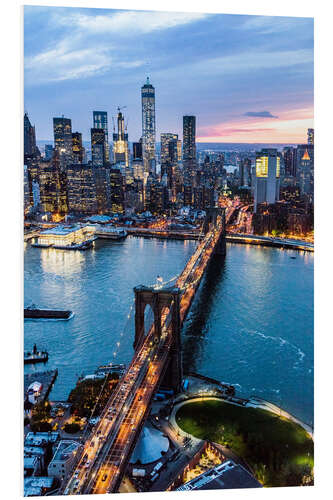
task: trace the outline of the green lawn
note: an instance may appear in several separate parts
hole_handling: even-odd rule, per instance
[[[199,438],[213,441],[229,447],[252,467],[258,480],[266,486],[294,486],[313,483],[312,471],[313,467],[313,442],[304,429],[297,424],[261,409],[240,407],[215,400],[189,403],[180,408],[176,415],[177,424],[185,431]]]

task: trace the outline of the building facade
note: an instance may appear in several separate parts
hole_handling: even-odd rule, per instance
[[[63,117],[54,117],[53,120],[54,142],[54,147],[57,152],[59,156],[60,163],[62,167],[66,167],[73,162],[73,157],[72,134],[72,130],[71,119]]]
[[[155,89],[151,84],[147,76],[147,82],[141,87],[142,110],[142,132],[143,154],[144,165],[146,172],[155,172],[155,166],[156,158],[155,160],[156,134],[155,111]]]
[[[254,191],[254,212],[256,212],[258,204],[263,203],[273,204],[279,200],[280,178],[280,157],[276,149],[263,149],[259,152],[256,153],[256,173]]]
[[[109,142],[108,135],[108,123],[107,112],[105,111],[93,111],[93,128],[98,129],[102,129],[104,132],[104,139],[105,137],[104,146],[104,162],[109,162],[110,158]]]
[[[113,147],[114,163],[117,163],[121,162],[125,164],[125,168],[129,166],[129,156],[128,139],[128,135],[125,129],[125,124],[124,117],[119,108],[118,107],[117,124],[117,132],[113,134]]]
[[[91,128],[91,143],[92,165],[95,167],[102,167],[105,163],[105,134],[103,129],[95,128]]]
[[[184,175],[188,181],[192,182],[195,175],[196,167],[196,116],[189,116],[185,115],[187,116],[183,116],[183,161]]]

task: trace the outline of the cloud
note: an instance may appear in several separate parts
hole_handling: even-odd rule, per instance
[[[267,118],[272,118],[277,119],[278,117],[279,116],[272,115],[271,112],[267,111],[251,111],[244,113],[244,116],[252,117]]]
[[[155,12],[122,11],[110,14],[98,15],[88,15],[80,13],[74,13],[70,15],[56,15],[54,18],[59,25],[68,26],[82,30],[86,33],[92,33],[101,34],[106,33],[110,34],[115,33],[126,36],[136,36],[140,34],[146,34],[154,31],[168,29],[198,21],[208,16],[208,14],[200,13]]]
[[[311,24],[313,27],[313,19],[311,18],[278,17],[264,16],[249,16],[245,21],[240,28],[244,30],[248,30],[257,33],[255,34],[265,35],[277,33],[290,32],[294,34],[297,29],[306,30]]]

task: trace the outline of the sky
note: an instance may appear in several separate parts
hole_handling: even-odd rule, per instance
[[[313,127],[313,18],[308,18],[165,12],[24,6],[24,107],[36,129],[37,140],[53,140],[52,117],[62,115],[72,119],[72,130],[82,132],[84,140],[89,140],[93,110],[108,111],[110,139],[112,131],[112,116],[116,116],[118,106],[122,107],[128,127],[129,141],[137,141],[141,136],[141,87],[149,76],[156,92],[156,116],[157,142],[161,133],[169,132],[176,133],[182,138],[182,116],[190,113],[197,117],[197,142],[292,143],[305,143],[307,128]]]

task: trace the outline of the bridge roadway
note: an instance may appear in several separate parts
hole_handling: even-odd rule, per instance
[[[154,327],[151,327],[141,346],[137,349],[128,370],[119,383],[116,390],[111,396],[102,414],[99,422],[95,427],[84,445],[83,450],[79,457],[75,470],[62,490],[63,494],[111,493],[118,490],[127,465],[146,418],[149,413],[149,408],[155,392],[166,368],[172,342],[171,313],[166,307],[162,312],[162,333],[160,339],[154,336]],[[217,225],[202,239],[174,285],[182,291],[180,302],[180,318],[183,323],[202,277],[220,236],[222,228],[221,218]]]

